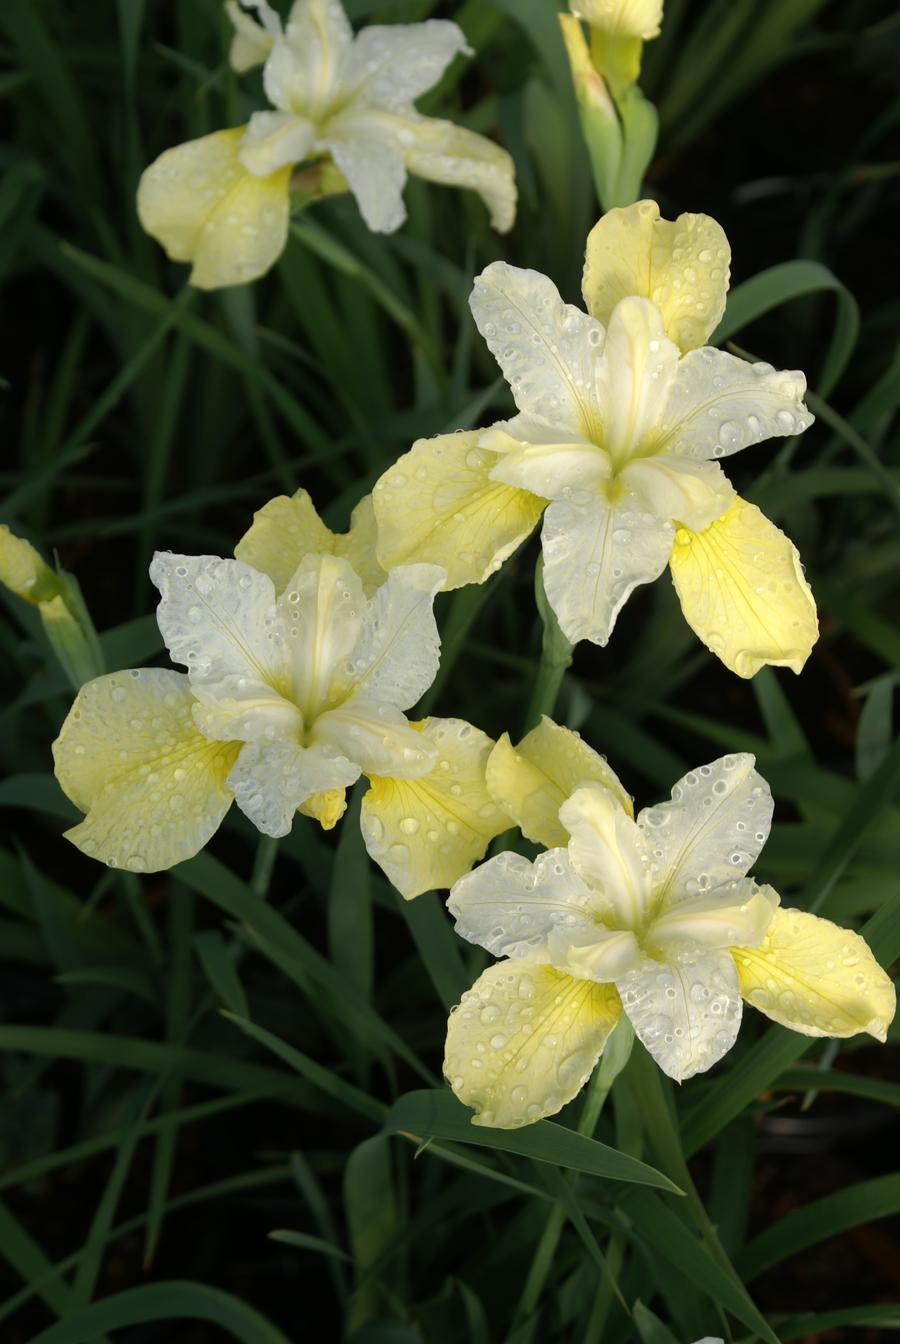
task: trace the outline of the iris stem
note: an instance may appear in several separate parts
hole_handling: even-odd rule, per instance
[[[278,850],[278,840],[264,834],[260,838],[257,848],[250,881],[250,887],[254,895],[264,901],[267,897]]]
[[[537,673],[525,719],[524,732],[529,731],[539,724],[543,715],[552,716],[563,679],[572,662],[573,646],[564,635],[544,592],[542,559],[539,559],[535,573],[535,595],[543,626],[542,649]]]
[[[603,1055],[588,1084],[577,1128],[578,1133],[588,1136],[593,1135],[613,1083],[628,1061],[634,1038],[633,1028],[623,1013],[610,1037]],[[514,1324],[527,1319],[534,1311],[540,1298],[567,1215],[562,1204],[557,1203],[549,1214],[532,1261]],[[566,1177],[570,1184],[574,1184],[575,1177]],[[614,1250],[614,1237],[610,1244],[610,1251]]]

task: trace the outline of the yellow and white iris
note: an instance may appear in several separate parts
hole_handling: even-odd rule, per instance
[[[328,165],[332,177],[355,196],[367,226],[377,232],[394,232],[406,218],[402,194],[408,172],[438,183],[476,190],[488,207],[494,228],[509,230],[515,215],[516,191],[511,157],[494,142],[449,122],[420,115],[413,103],[439,80],[451,60],[467,48],[459,26],[443,19],[408,25],[372,25],[354,35],[339,0],[295,0],[284,29],[271,6],[256,3],[259,25],[235,5],[228,6],[235,28],[231,62],[241,71],[264,61],[263,83],[273,110],[255,112],[246,126],[220,131],[166,151],[143,173],[136,198],[142,225],[175,260],[192,262],[191,284],[205,289],[251,281],[266,272],[284,248],[288,229],[290,180],[294,167],[306,161]]]
[[[512,1129],[556,1112],[586,1083],[622,1011],[662,1070],[679,1082],[713,1066],[735,1042],[745,1000],[774,1020],[806,1035],[845,1037],[865,1030],[882,1041],[895,1010],[894,986],[859,935],[810,914],[781,908],[773,889],[747,876],[769,833],[772,798],[750,755],[725,756],[688,773],[672,790],[671,800],[633,816],[630,801],[608,766],[576,737],[546,720],[515,752],[506,740],[498,743],[487,771],[497,797],[524,830],[550,847],[533,863],[511,852],[495,857],[455,884],[448,901],[460,935],[505,959],[486,969],[450,1015],[444,1071],[454,1091],[483,1125]],[[559,806],[560,788],[581,770],[583,782]]]
[[[439,566],[415,565],[397,568],[367,597],[361,576],[345,556],[361,545],[371,515],[363,504],[348,537],[334,537],[320,521],[304,493],[270,502],[237,548],[256,562],[157,553],[150,574],[161,593],[158,622],[172,659],[188,672],[136,668],[95,679],[81,689],[54,746],[57,777],[68,796],[88,815],[66,835],[83,851],[110,865],[140,871],[162,870],[193,855],[211,838],[233,800],[264,835],[285,836],[298,809],[331,828],[345,811],[345,789],[365,773],[372,786],[363,798],[361,824],[367,848],[405,897],[451,883],[482,856],[489,840],[509,824],[487,791],[483,774],[492,741],[463,720],[434,718],[411,724],[404,715],[430,685],[439,665],[439,638],[431,603],[445,576]],[[306,551],[310,534],[319,535],[320,552]]]
[[[415,558],[444,565],[448,588],[484,580],[544,516],[542,536],[545,592],[567,639],[607,643],[620,610],[636,585],[658,578],[668,562],[686,619],[703,641],[732,671],[749,678],[764,664],[786,665],[799,673],[818,634],[815,607],[793,544],[751,504],[738,498],[717,460],[765,439],[799,433],[813,422],[803,402],[806,381],[800,372],[781,372],[702,345],[722,317],[728,283],[730,250],[719,224],[704,215],[682,215],[674,224],[659,219],[657,205],[648,201],[607,213],[588,237],[583,289],[588,313],[564,303],[550,280],[536,272],[494,262],[478,278],[470,301],[475,320],[509,382],[520,414],[488,429],[419,441],[382,476],[374,491],[379,558],[386,567]]]

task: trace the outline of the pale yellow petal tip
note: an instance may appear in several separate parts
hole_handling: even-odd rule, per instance
[[[514,748],[507,732],[498,740],[488,760],[486,775],[488,789],[497,803],[510,816],[526,838],[550,848],[567,845],[569,837],[559,818],[560,807],[580,785],[590,782],[598,783],[609,790],[629,815],[633,815],[632,801],[608,763],[573,730],[563,727],[544,714],[539,725],[533,729]]]
[[[731,251],[725,232],[712,217],[698,213],[684,213],[672,221],[661,218],[658,203],[648,198],[629,206],[610,209],[592,229],[587,239],[582,290],[589,313],[606,325],[618,301],[633,294],[652,300],[662,312],[667,335],[685,352],[705,344],[723,316],[730,276]]]
[[[31,544],[11,531],[4,523],[0,528],[0,582],[17,596],[33,605],[50,600],[60,593],[60,580]]]
[[[700,639],[729,669],[744,679],[753,677],[763,665],[784,666],[800,674],[818,637],[818,620],[814,598],[804,574],[799,554],[792,542],[753,505],[737,496],[725,515],[699,533],[679,527],[670,559],[671,573],[685,617]]]
[[[651,40],[660,35],[663,10],[663,0],[570,0],[570,9],[574,14],[610,37],[632,37]]]
[[[896,1011],[896,987],[877,961],[862,936],[822,918],[794,909],[776,909],[760,947],[732,949],[740,977],[742,995],[751,1005],[780,1024],[805,1035],[847,1038],[864,1031],[883,1043]]]
[[[334,828],[347,810],[346,789],[336,789],[313,794],[302,803],[298,809],[302,814],[318,821],[324,831],[328,831]]]

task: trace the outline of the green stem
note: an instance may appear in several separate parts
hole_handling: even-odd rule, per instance
[[[628,1019],[623,1013],[608,1041],[600,1062],[589,1081],[577,1127],[578,1133],[589,1136],[593,1135],[614,1080],[623,1069],[629,1057],[635,1034]],[[513,1327],[527,1319],[535,1310],[549,1272],[553,1256],[567,1216],[563,1204],[557,1203],[549,1214],[531,1264]],[[569,1176],[568,1183],[574,1185],[575,1176]],[[606,1284],[610,1278],[608,1274],[602,1283]],[[610,1282],[608,1292],[614,1291]]]
[[[543,564],[539,559],[535,574],[535,595],[543,626],[541,657],[524,724],[525,733],[538,725],[543,715],[552,716],[562,681],[572,661],[573,647],[560,629],[556,616],[549,604],[543,587]]]
[[[267,897],[278,850],[278,840],[272,837],[264,835],[260,837],[257,848],[250,883],[250,888],[254,895],[264,901]]]

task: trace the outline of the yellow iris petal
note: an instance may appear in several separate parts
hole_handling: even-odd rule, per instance
[[[708,215],[683,213],[674,223],[660,218],[658,204],[645,200],[624,208],[613,208],[595,225],[588,236],[582,289],[589,313],[606,325],[617,303],[625,297],[638,296],[652,300],[663,313],[666,333],[684,352],[704,344],[723,316],[729,279],[730,249],[722,227]]]
[[[648,41],[659,35],[664,0],[571,0],[570,7],[576,15],[612,37],[637,37]]]
[[[525,736],[515,749],[506,733],[499,739],[490,756],[487,767],[487,784],[493,798],[516,823],[526,838],[550,848],[568,845],[569,834],[559,819],[559,809],[568,797],[585,783],[596,782],[610,790],[629,814],[633,815],[632,800],[606,761],[583,741],[578,733],[561,726],[544,716],[540,724]]]
[[[368,597],[385,581],[386,576],[375,556],[375,523],[371,495],[365,496],[352,512],[349,533],[336,535],[321,520],[307,491],[299,488],[292,496],[280,495],[270,500],[254,514],[253,523],[235,547],[235,557],[271,578],[279,595],[284,591],[305,556],[311,554],[325,555],[332,554],[348,560],[361,580]]]
[[[865,1031],[883,1042],[897,1007],[894,984],[875,959],[863,938],[822,918],[792,909],[776,910],[760,947],[731,949],[738,968],[743,999],[775,1021],[804,1035],[845,1037]]]
[[[382,476],[372,492],[378,533],[378,557],[386,568],[417,560],[441,565],[447,572],[446,590],[484,581],[535,527],[546,502],[525,490],[490,480],[490,473],[498,460],[498,454],[476,447],[480,432],[462,432],[419,441]]]
[[[88,816],[65,834],[79,849],[109,865],[140,872],[165,869],[196,854],[215,832],[234,798],[225,782],[242,744],[208,740],[196,730],[191,712],[195,702],[185,675],[169,670],[145,669],[119,672],[90,681],[80,691],[54,745],[55,770],[63,790]]]
[[[318,821],[324,830],[332,830],[345,812],[347,807],[346,796],[346,789],[334,789],[313,794],[300,804],[298,809],[301,813]]]
[[[426,775],[412,779],[370,777],[371,786],[362,801],[361,826],[367,850],[407,900],[433,888],[448,888],[482,857],[490,840],[509,826],[509,820],[487,791],[484,769],[493,743],[484,733],[461,720],[432,718],[414,726],[438,749],[438,764]]]
[[[700,533],[679,528],[670,561],[672,575],[685,617],[702,641],[733,671],[744,678],[753,676],[763,665],[787,666],[799,674],[819,633],[815,604],[794,544],[754,506],[738,496],[725,514]]]
[[[241,165],[238,155],[244,132],[243,127],[217,132],[164,151],[143,173],[138,187],[137,208],[142,227],[162,245],[170,259],[194,263],[189,282],[197,288],[210,289],[248,282],[266,273],[284,248],[287,236],[289,209],[289,180],[292,169],[289,164],[264,177],[256,177]]]
[[[444,1066],[445,1078],[461,1101],[474,1110],[473,1124],[508,1129],[517,1128],[556,1113],[577,1094],[592,1072],[622,1009],[614,987],[574,978],[550,966],[504,960],[486,969],[449,1017]]]

